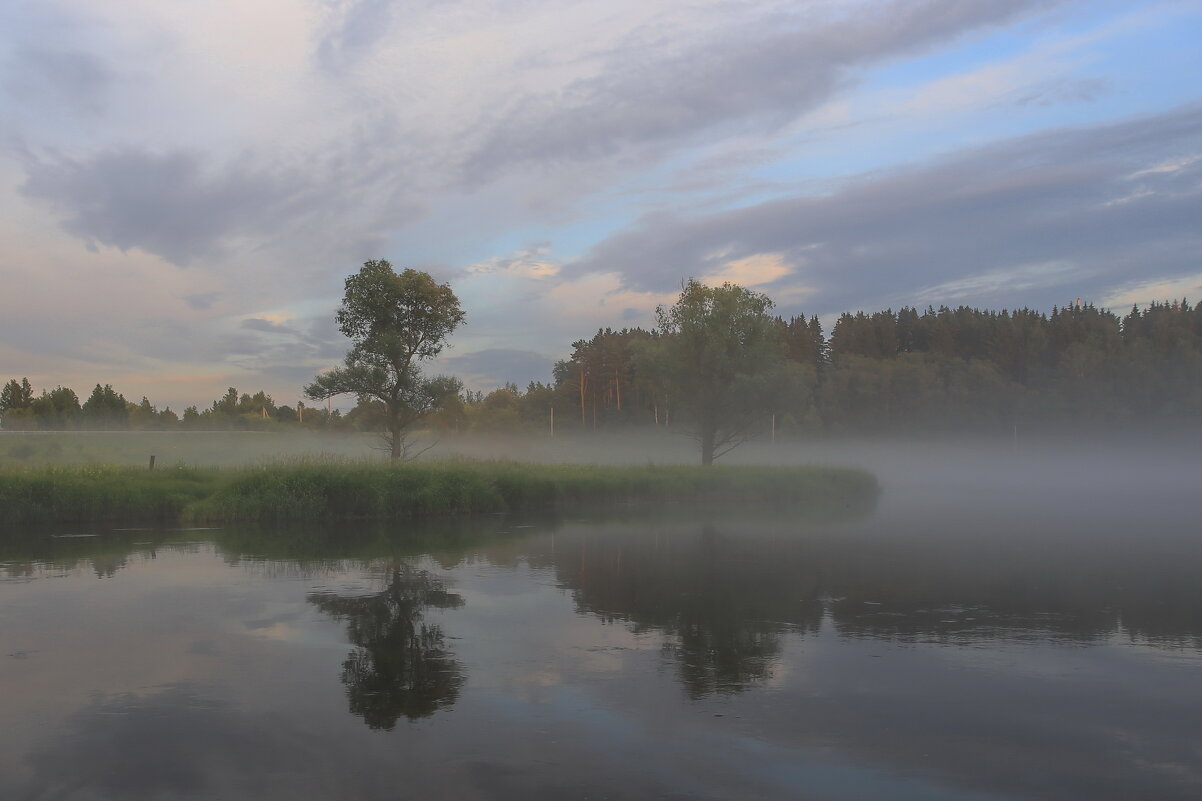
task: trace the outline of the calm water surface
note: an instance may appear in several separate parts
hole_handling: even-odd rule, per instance
[[[526,520],[497,518],[396,530],[365,526],[328,530],[104,531],[7,532],[0,553],[0,799],[644,799],[1189,799],[1202,797],[1202,551],[1192,507],[1176,495],[1108,493],[1105,499],[1020,487],[1002,493],[964,487],[942,501],[889,490],[876,510],[850,510],[840,519],[676,512]]]

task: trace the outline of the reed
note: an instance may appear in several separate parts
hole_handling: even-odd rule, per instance
[[[0,472],[0,524],[119,521],[174,522],[188,505],[212,493],[217,487],[219,476],[216,470],[176,466],[151,472],[146,469],[106,465],[52,466]]]
[[[300,459],[229,469],[175,467],[153,471],[105,466],[48,467],[0,472],[0,520],[9,523],[42,522],[145,521],[189,523],[414,519],[425,516],[588,506],[692,504],[779,506],[837,506],[869,500],[879,491],[874,476],[863,471],[821,467],[602,466],[459,460],[447,460],[397,465],[334,459]]]

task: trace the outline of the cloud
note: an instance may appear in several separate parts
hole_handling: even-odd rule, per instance
[[[1096,9],[1057,0],[969,3],[958,0],[813,0],[805,3],[653,0],[394,3],[372,0],[313,3],[98,4],[24,3],[0,29],[0,200],[3,360],[11,370],[83,387],[149,375],[198,383],[170,388],[172,402],[212,397],[233,382],[284,394],[318,369],[339,362],[347,345],[328,321],[347,273],[368,257],[429,270],[454,284],[469,318],[453,340],[460,354],[502,350],[562,356],[571,341],[606,326],[652,325],[654,306],[674,300],[684,276],[754,285],[788,310],[822,312],[916,301],[1039,304],[1120,294],[1147,281],[1169,284],[1198,269],[1183,267],[1197,216],[1197,130],[1185,111],[1122,125],[1063,131],[955,153],[948,149],[1071,119],[1098,120],[1178,102],[1191,90],[1162,71],[1196,12]],[[480,363],[481,383],[512,378]],[[513,366],[524,376],[546,378],[534,361]],[[1145,45],[1172,34],[1164,53]],[[129,396],[155,392],[123,383]]]
[[[351,0],[330,6],[331,17],[317,47],[317,59],[325,69],[338,70],[365,57],[376,43],[389,32],[396,7],[394,0]]]
[[[18,101],[25,108],[35,107],[59,114],[97,116],[103,113],[108,92],[114,80],[113,71],[105,61],[95,54],[83,50],[25,46],[18,49],[7,62],[0,84],[6,94]]]
[[[1202,272],[1187,275],[1165,278],[1158,278],[1121,285],[1102,298],[1102,302],[1105,306],[1121,311],[1134,305],[1145,307],[1153,302],[1164,302],[1174,300],[1186,299],[1193,303],[1202,300]]]
[[[297,335],[298,332],[292,327],[260,317],[250,317],[242,320],[240,325],[243,329],[268,333],[274,333],[290,335]]]
[[[182,296],[185,303],[191,308],[198,311],[205,311],[211,308],[217,300],[224,294],[220,292],[206,292],[204,293],[195,293]]]
[[[106,151],[85,160],[62,158],[32,162],[22,191],[28,197],[47,201],[67,214],[63,227],[80,238],[125,250],[137,247],[182,266],[211,254],[238,233],[254,229],[268,218],[277,217],[300,185],[294,178],[269,174],[260,170],[232,168],[215,174],[206,170],[202,157],[182,150],[162,154],[138,149]]]
[[[717,286],[727,282],[750,288],[758,287],[778,281],[794,272],[795,267],[787,262],[781,253],[759,253],[732,260],[724,263],[716,270],[703,275],[700,280],[706,285]]]
[[[540,93],[529,93],[513,105],[464,165],[468,183],[482,182],[507,165],[605,159],[627,149],[693,140],[719,126],[738,131],[778,126],[819,105],[849,79],[852,70],[984,27],[998,24],[1056,3],[1020,0],[974,5],[953,0],[882,3],[868,11],[825,20],[814,14],[753,16],[748,24],[718,27],[699,41],[679,42],[648,36],[644,47],[619,48],[608,55],[598,73]]]
[[[550,242],[538,242],[530,245],[507,257],[496,257],[470,265],[467,269],[468,274],[505,274],[524,278],[539,279],[552,278],[558,274],[560,267],[558,263],[547,256],[550,248]]]
[[[616,273],[627,290],[662,291],[677,286],[682,277],[724,269],[722,265],[772,252],[798,268],[765,288],[784,290],[800,282],[814,291],[813,303],[827,311],[916,302],[940,292],[975,304],[1014,303],[1048,305],[1073,297],[1098,297],[1137,266],[1165,277],[1196,271],[1196,256],[1202,235],[1195,222],[1202,217],[1202,162],[1195,161],[1202,130],[1202,107],[1189,107],[1105,126],[1056,130],[953,154],[914,167],[865,175],[824,196],[799,195],[705,215],[653,214],[600,242],[585,257],[564,267],[565,276]]]
[[[438,361],[439,368],[444,365],[455,374],[459,375],[469,386],[484,389],[494,388],[511,381],[523,387],[531,381],[549,382],[554,359],[534,351],[506,348],[491,348],[453,356],[442,356]]]

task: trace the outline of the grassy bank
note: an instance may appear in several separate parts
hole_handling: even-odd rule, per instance
[[[394,466],[368,462],[306,461],[227,469],[177,467],[155,470],[98,466],[36,468],[0,471],[0,523],[111,522],[213,523],[375,519],[390,520],[445,514],[464,514],[598,504],[732,504],[830,506],[861,502],[876,496],[877,484],[871,474],[856,470],[808,467],[591,466],[456,460]]]

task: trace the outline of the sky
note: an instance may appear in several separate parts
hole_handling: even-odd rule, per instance
[[[0,381],[27,375],[36,389],[67,385],[84,397],[97,382],[161,407],[206,406],[231,386],[293,404],[314,374],[339,363],[349,344],[332,322],[346,278],[370,258],[427,271],[454,288],[468,317],[430,371],[459,375],[471,389],[550,379],[552,363],[602,327],[652,327],[656,305],[672,303],[686,278],[734,282],[771,296],[781,316],[818,315],[829,325],[840,312],[931,305],[1050,309],[1080,299],[1124,313],[1135,303],[1202,295],[1202,0],[675,0],[458,0],[391,2],[387,0],[6,0],[0,7]]]

